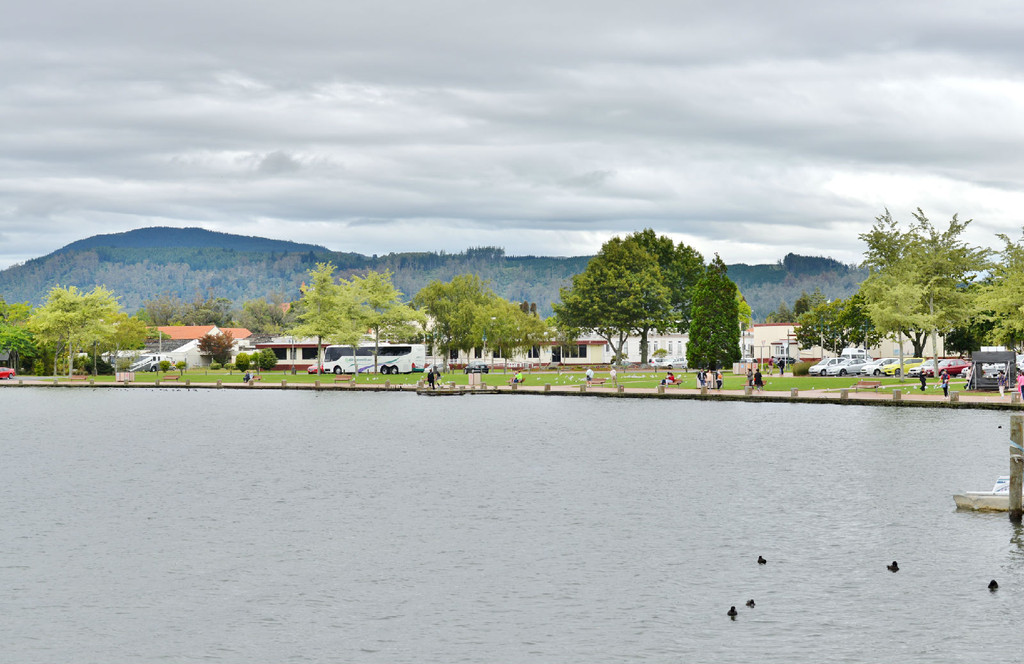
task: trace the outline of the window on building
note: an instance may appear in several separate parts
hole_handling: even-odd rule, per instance
[[[533,359],[539,359],[540,357],[541,350],[539,345],[535,345],[530,348],[527,354],[527,357]]]
[[[274,353],[278,360],[286,360],[287,358],[288,348],[278,347],[272,349]]]
[[[304,360],[313,360],[317,359],[317,348],[313,347],[303,347],[301,350],[301,358]]]

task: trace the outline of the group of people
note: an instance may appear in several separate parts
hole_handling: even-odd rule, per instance
[[[752,369],[748,368],[747,373],[747,380],[746,385],[757,390],[758,392],[762,392],[764,388],[763,376],[760,371],[760,368]]]
[[[714,370],[708,371],[700,368],[696,374],[698,388],[708,387],[710,389],[722,389],[724,382],[724,377],[721,370]]]

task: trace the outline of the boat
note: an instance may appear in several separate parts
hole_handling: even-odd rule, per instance
[[[954,500],[958,509],[982,511],[1009,511],[1009,490],[1010,480],[1009,476],[999,476],[991,491],[985,492],[967,492],[954,495]]]

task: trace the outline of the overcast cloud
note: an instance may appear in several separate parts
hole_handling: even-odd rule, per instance
[[[176,0],[15,1],[0,26],[0,268],[47,253],[79,238],[151,225],[188,226],[322,244],[334,250],[373,254],[502,245],[509,254],[576,255],[595,253],[608,237],[648,227],[730,262],[774,262],[790,251],[859,262],[864,247],[858,238],[886,208],[903,221],[920,205],[934,222],[973,217],[971,241],[994,247],[997,232],[1019,237],[1022,227],[1024,158],[1024,4],[1017,2],[629,2],[411,2]]]

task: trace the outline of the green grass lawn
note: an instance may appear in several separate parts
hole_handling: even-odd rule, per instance
[[[765,390],[787,392],[792,388],[803,390],[836,390],[853,387],[862,377],[817,377],[784,375],[764,376]],[[585,382],[585,374],[581,371],[566,371],[560,372],[543,371],[524,374],[526,385],[578,385]],[[290,384],[312,384],[319,379],[322,384],[332,385],[335,377],[330,374],[318,376],[300,372],[293,375],[289,372],[268,371],[262,373],[262,383],[277,383],[284,379]],[[665,376],[665,372],[637,371],[626,370],[618,372],[618,383],[627,387],[655,388]],[[215,383],[218,379],[225,383],[241,383],[243,374],[236,371],[186,370],[179,381],[187,379],[194,383]],[[386,376],[371,374],[361,374],[354,379],[357,384],[382,385],[387,381],[394,385],[415,384],[425,376],[420,373]],[[919,381],[911,379],[885,378],[865,378],[867,380],[880,380],[884,391],[900,388],[919,391]],[[492,386],[508,384],[514,374],[496,371],[482,376],[483,383]],[[726,373],[724,377],[724,390],[741,390],[746,382],[745,376]],[[461,372],[451,372],[441,376],[441,383],[454,382],[458,385],[467,385],[469,376]],[[135,374],[135,383],[154,382],[166,374],[140,372]],[[683,387],[697,388],[696,373],[676,373],[683,382]],[[955,378],[951,383],[951,389],[962,391],[963,381]],[[114,382],[114,376],[97,376],[96,382]],[[938,391],[938,380],[929,380],[929,392]],[[597,371],[595,377],[608,378],[608,371]],[[166,376],[176,376],[179,372],[171,371]]]

